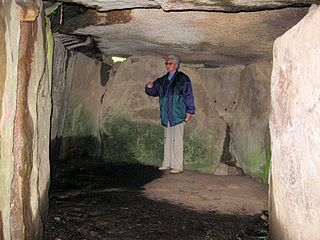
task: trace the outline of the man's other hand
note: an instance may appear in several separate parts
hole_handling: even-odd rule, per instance
[[[191,118],[192,114],[188,113],[186,113],[186,121],[189,121]]]

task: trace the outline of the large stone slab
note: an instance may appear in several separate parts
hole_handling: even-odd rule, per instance
[[[270,62],[262,62],[247,66],[241,73],[240,82],[240,92],[237,106],[234,112],[231,133],[231,140],[230,151],[244,171],[250,175],[264,178],[265,172],[268,172],[268,158],[270,158],[270,154],[269,147],[270,143],[268,121],[270,110],[270,81],[272,66]]]
[[[245,66],[239,65],[237,66],[228,67],[212,68],[205,68],[199,69],[200,76],[203,83],[207,92],[207,101],[213,103],[214,107],[211,111],[217,111],[219,117],[221,117],[230,127],[232,124],[233,113],[238,101],[239,92],[240,86],[240,73]]]
[[[50,171],[49,162],[49,134],[51,103],[51,83],[52,51],[53,45],[50,28],[45,22],[41,1],[15,1],[7,0],[0,3],[0,31],[1,47],[0,62],[4,64],[5,70],[0,73],[1,105],[0,136],[1,134],[0,173],[0,238],[5,240],[14,239],[43,239],[43,222],[48,210],[48,196]]]
[[[5,14],[4,9],[1,1],[0,6],[0,37],[1,35],[0,42],[0,105],[1,107],[3,98],[4,90],[4,86],[6,75],[6,63],[7,59],[6,52],[6,48],[5,35],[6,29]],[[0,115],[2,115],[2,108],[0,108]],[[1,142],[1,137],[0,140]]]
[[[251,0],[233,0],[229,1],[217,0],[200,0],[186,1],[180,0],[176,1],[168,0],[157,0],[161,5],[162,9],[167,11],[174,10],[198,10],[215,11],[230,12],[251,11],[281,8],[292,6],[301,6],[312,3],[316,3],[315,0],[306,1],[294,0],[280,0],[276,1],[272,0],[261,0],[257,1]]]
[[[54,66],[52,74],[52,103],[51,126],[51,131],[50,135],[51,139],[51,144],[50,149],[51,151],[50,158],[52,162],[58,159],[60,151],[61,142],[63,135],[64,128],[67,111],[68,101],[69,96],[73,77],[74,70],[75,57],[75,53],[67,50],[61,42],[59,38],[54,35],[54,47],[53,64]]]
[[[270,192],[271,233],[273,239],[302,240],[315,239],[319,237],[320,213],[320,137],[319,131],[320,127],[320,107],[319,103],[320,95],[320,44],[320,7],[314,6],[312,11],[300,22],[286,33],[275,41],[274,52],[271,90],[272,102],[272,114],[270,120],[270,127],[272,139],[272,148]]]
[[[228,1],[220,0],[194,0],[190,1],[174,0],[157,0],[153,1],[147,0],[133,0],[117,1],[111,0],[107,1],[91,0],[66,0],[66,2],[73,2],[85,5],[85,6],[97,8],[101,11],[106,11],[123,9],[138,8],[161,8],[166,11],[179,10],[192,10],[215,11],[229,12],[250,11],[270,9],[281,8],[292,6],[298,6],[307,5],[313,3],[317,3],[317,0],[280,0],[276,1],[272,0],[262,0],[258,1],[250,0],[243,1],[235,0]]]
[[[124,56],[149,55],[166,57],[169,53],[175,54],[185,63],[202,63],[212,67],[231,65],[246,65],[260,61],[271,61],[273,41],[299,21],[307,12],[307,8],[286,8],[269,11],[265,11],[230,13],[193,11],[180,11],[165,12],[160,9],[138,9],[104,12],[77,7],[73,5],[63,4],[63,24],[60,24],[59,12],[53,18],[55,22],[55,28],[59,33],[72,34],[64,44],[69,48],[87,53],[96,52],[98,58],[102,53],[108,56]],[[183,5],[195,3],[193,1],[183,1]],[[173,4],[181,4],[177,1],[169,1]]]
[[[131,159],[139,161],[143,163],[160,165],[163,157],[163,129],[160,124],[159,99],[147,96],[144,91],[144,87],[147,82],[152,81],[166,73],[165,64],[164,66],[165,59],[158,57],[146,56],[140,57],[136,56],[129,58],[119,66],[114,77],[110,79],[107,85],[107,90],[103,102],[102,113],[104,136],[103,140],[104,144],[105,157],[115,159]],[[195,68],[188,66],[182,66],[180,70],[184,72],[191,78],[195,98],[196,114],[186,126],[186,135],[184,143],[185,153],[185,168],[210,172],[216,168],[220,160],[223,150],[223,142],[225,138],[225,134],[226,124],[218,115],[214,108],[214,104],[207,100],[208,95],[206,91],[206,82],[201,79],[199,72]]]
[[[1,49],[0,53],[1,69],[0,75],[1,75],[0,83],[1,89],[1,123],[0,130],[1,128],[0,139],[1,148],[0,161],[0,196],[1,194],[0,203],[0,239],[10,239],[11,232],[10,231],[10,204],[11,186],[13,171],[13,158],[12,154],[13,142],[13,122],[14,118],[12,109],[15,109],[16,90],[15,85],[16,84],[17,72],[13,70],[17,68],[18,44],[19,32],[18,26],[19,26],[16,9],[14,3],[6,1],[8,2],[0,2],[0,35]],[[3,102],[6,102],[10,108],[3,108]],[[9,14],[13,17],[12,21],[7,20]],[[7,26],[12,27],[13,31],[8,31]],[[6,66],[9,61],[11,67]]]
[[[107,75],[103,72],[107,70],[103,67],[103,63],[94,59],[88,57],[80,53],[75,53],[73,56],[73,64],[70,64],[68,70],[71,80],[71,87],[68,95],[66,112],[59,158],[64,159],[68,157],[85,155],[98,156],[100,155],[100,126],[101,106],[102,98],[105,92],[105,85],[101,76]]]

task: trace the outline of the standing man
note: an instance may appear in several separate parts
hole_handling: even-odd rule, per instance
[[[179,173],[183,172],[183,143],[184,125],[191,119],[191,115],[195,113],[194,101],[191,82],[188,76],[178,70],[179,64],[179,59],[175,56],[171,55],[167,57],[166,66],[168,73],[152,82],[150,82],[145,86],[145,90],[148,95],[155,97],[159,97],[161,123],[164,127],[164,159],[162,165],[158,170],[166,170],[171,168],[171,173]]]

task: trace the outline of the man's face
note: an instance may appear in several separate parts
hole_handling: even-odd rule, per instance
[[[172,58],[168,58],[166,62],[166,68],[169,73],[172,73],[176,71],[177,67],[177,66]]]

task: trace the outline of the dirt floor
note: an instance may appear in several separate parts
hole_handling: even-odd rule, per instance
[[[154,166],[147,166],[139,164],[117,163],[98,164],[90,159],[75,159],[72,164],[59,163],[52,167],[52,173],[49,216],[45,225],[45,240],[60,240],[85,240],[99,239],[110,240],[127,240],[131,239],[158,240],[182,239],[187,240],[209,240],[213,239],[220,240],[269,239],[267,212],[267,187],[249,177],[217,176],[189,171],[174,175],[167,171],[161,172]],[[77,162],[85,163],[80,166]]]

